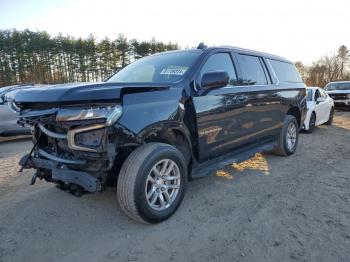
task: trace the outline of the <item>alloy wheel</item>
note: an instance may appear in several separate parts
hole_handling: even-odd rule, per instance
[[[177,164],[173,160],[169,159],[163,159],[155,164],[152,168],[147,177],[145,189],[146,198],[148,203],[151,208],[155,210],[160,211],[164,210],[170,207],[176,198],[178,194],[181,182],[181,178],[179,168]]]
[[[293,151],[294,148],[296,144],[297,138],[297,128],[295,124],[296,123],[289,123],[287,131],[287,144],[288,150]]]

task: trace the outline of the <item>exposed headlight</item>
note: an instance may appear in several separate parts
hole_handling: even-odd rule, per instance
[[[11,111],[17,114],[20,112],[20,108],[18,107],[14,101],[8,101],[8,106]]]
[[[63,109],[59,110],[56,117],[56,121],[62,122],[67,121],[91,120],[98,119],[106,119],[106,125],[108,126],[112,125],[119,119],[122,114],[122,108],[119,104],[114,106],[100,107],[86,108],[80,109],[82,108]]]

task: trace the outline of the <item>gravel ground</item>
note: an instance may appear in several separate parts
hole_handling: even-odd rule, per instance
[[[32,171],[26,171],[20,175],[17,173],[19,157],[30,149],[31,142],[27,140],[11,140],[0,144],[0,261],[196,261],[200,262],[207,261],[326,261],[350,261],[350,146],[350,112],[336,112],[334,125],[317,127],[313,134],[301,134],[297,152],[292,157],[284,158],[266,154],[258,154],[253,158],[245,162],[228,166],[209,177],[191,182],[182,205],[172,218],[165,222],[157,225],[140,225],[129,220],[117,209],[116,194],[113,190],[95,194],[88,194],[78,198],[57,189],[54,185],[39,180],[33,187],[28,186]]]

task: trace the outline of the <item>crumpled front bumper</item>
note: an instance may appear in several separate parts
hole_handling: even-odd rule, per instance
[[[75,184],[80,186],[89,192],[96,192],[102,190],[102,185],[99,179],[86,172],[69,169],[65,164],[59,163],[53,160],[37,157],[25,155],[20,161],[19,164],[24,168],[32,168],[41,169],[45,170],[45,175],[40,175],[39,177],[43,178],[49,182],[59,183],[58,182],[70,184]],[[68,164],[74,164],[73,162]],[[80,162],[76,164],[81,164]]]

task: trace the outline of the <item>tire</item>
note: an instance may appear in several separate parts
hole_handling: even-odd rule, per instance
[[[286,117],[282,128],[278,137],[276,146],[274,151],[273,152],[278,155],[283,156],[288,156],[294,153],[297,147],[299,135],[299,130],[298,123],[295,117],[291,115],[286,115]],[[295,131],[293,134],[294,139],[293,140],[294,142],[292,146],[289,144],[288,139],[290,139],[290,137],[289,128],[293,127],[294,125]]]
[[[334,112],[334,108],[332,107],[330,111],[329,118],[327,122],[324,124],[328,125],[332,125],[333,121]]]
[[[158,223],[167,219],[175,212],[182,202],[185,193],[187,181],[187,169],[184,157],[181,152],[174,147],[163,143],[148,143],[137,148],[130,154],[123,164],[118,177],[117,192],[117,197],[120,208],[130,218],[139,222],[146,223]],[[168,168],[162,174],[162,167]],[[172,178],[174,180],[168,180],[164,177]],[[154,197],[157,200],[152,204]],[[165,172],[170,170],[169,175]],[[148,192],[150,197],[146,196]]]
[[[315,112],[312,112],[309,122],[309,130],[308,128],[307,133],[312,133],[314,131],[316,120],[316,116]]]

